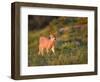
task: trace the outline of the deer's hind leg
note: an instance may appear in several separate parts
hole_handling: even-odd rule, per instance
[[[38,55],[42,55],[43,57],[43,48],[39,48],[39,50]]]
[[[49,52],[49,49],[47,47],[46,51],[48,55]]]

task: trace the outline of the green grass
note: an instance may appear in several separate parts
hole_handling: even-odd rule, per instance
[[[41,33],[44,33],[48,30],[43,30],[41,31],[36,31],[38,32],[30,31],[28,37],[29,37],[28,44],[28,65],[31,66],[38,66],[53,65],[67,65],[71,64],[69,65],[74,64],[86,64],[87,62],[87,45],[82,43],[80,45],[76,45],[75,42],[68,42],[66,43],[65,41],[65,43],[61,41],[59,42],[60,41],[56,42],[55,54],[56,52],[55,56],[51,51],[49,54],[44,53],[43,57],[42,55],[38,55],[38,45],[39,37]]]

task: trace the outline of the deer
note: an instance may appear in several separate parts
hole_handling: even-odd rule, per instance
[[[39,44],[38,48],[39,46],[39,50],[38,54],[40,55],[40,53],[43,57],[44,53],[45,52],[48,54],[51,50],[54,55],[55,53],[55,46],[56,38],[54,34],[49,34],[49,38],[44,36],[40,36],[39,40]]]

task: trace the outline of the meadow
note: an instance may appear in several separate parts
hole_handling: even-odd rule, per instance
[[[28,29],[29,27],[28,36],[28,66],[40,66],[57,65],[65,65],[82,64],[87,64],[88,59],[87,48],[88,47],[87,44],[88,44],[87,41],[88,34],[87,25],[87,18],[85,17],[63,17],[41,16],[30,16],[28,20],[29,20]],[[55,55],[51,52],[48,53],[50,54],[44,53],[43,57],[42,55],[38,55],[38,50],[39,40],[40,36],[44,36],[48,37],[49,36],[49,32],[55,33],[56,31],[56,36],[55,53],[56,53]]]

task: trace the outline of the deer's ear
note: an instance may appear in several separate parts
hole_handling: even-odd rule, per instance
[[[54,36],[58,35],[57,34],[57,32],[53,33]]]
[[[53,32],[49,32],[49,35],[53,34],[51,33]]]

